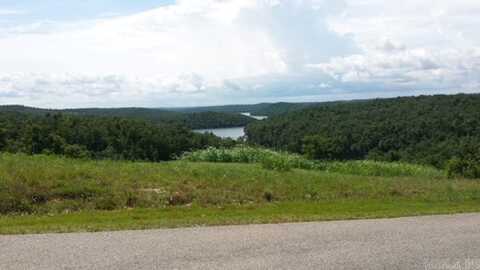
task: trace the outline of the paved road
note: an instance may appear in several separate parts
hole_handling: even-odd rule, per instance
[[[393,219],[290,224],[239,226],[103,233],[59,234],[24,236],[0,236],[0,270],[19,269],[51,270],[56,269],[219,269],[395,269],[480,269],[480,214]]]

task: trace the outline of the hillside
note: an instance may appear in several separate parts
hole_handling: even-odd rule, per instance
[[[80,116],[90,116],[113,117],[147,120],[156,123],[175,122],[186,126],[192,129],[201,129],[227,127],[239,127],[244,126],[256,120],[236,113],[210,112],[212,111],[196,112],[175,112],[162,109],[136,108],[102,108],[78,109],[52,110],[13,105],[14,106],[0,106],[0,112],[7,112],[26,113],[34,115],[44,115],[48,113],[52,114],[59,113]]]
[[[455,213],[479,210],[479,194],[480,182],[461,179],[449,179],[420,172],[408,177],[403,177],[401,169],[396,176],[370,176],[363,171],[334,172],[311,170],[293,170],[288,172],[265,169],[256,164],[195,163],[183,161],[152,163],[75,160],[52,156],[33,156],[0,154],[0,215],[0,234],[13,233],[61,232],[135,229],[223,224],[244,224],[384,217],[393,217],[426,214]]]
[[[280,103],[263,103],[248,105],[234,105],[194,107],[158,108],[98,108],[68,109],[60,110],[44,109],[15,105],[0,106],[0,112],[17,112],[38,115],[43,115],[49,113],[63,113],[82,116],[99,116],[114,117],[138,119],[152,121],[156,123],[168,121],[180,123],[185,125],[190,128],[195,129],[221,128],[230,127],[241,127],[256,121],[255,119],[240,114],[247,112],[257,116],[266,116],[270,117],[315,107],[347,102],[318,102],[296,103],[278,102]]]
[[[236,113],[241,113],[248,112],[253,115],[264,116],[269,116],[269,117],[282,114],[301,110],[317,106],[334,103],[339,103],[337,102],[323,102],[301,103],[294,103],[281,102],[277,103],[262,103],[250,105],[230,105],[220,106],[198,107],[174,108],[167,108],[166,110],[174,111],[179,112],[204,112],[209,111],[213,112]]]
[[[480,94],[448,96],[441,95],[370,100],[369,101],[327,104],[271,118],[265,121],[250,124],[246,130],[249,142],[267,147],[306,154],[313,158],[342,160],[355,159],[368,159],[392,161],[402,161],[429,164],[439,167],[445,167],[449,161],[460,159],[459,166],[474,168],[480,159]],[[475,168],[473,174],[480,174]]]
[[[83,116],[68,114],[32,114],[16,112],[2,112],[0,116],[0,152],[35,154],[55,154],[78,158],[137,160],[159,161],[168,160],[184,152],[216,145],[223,145],[230,141],[221,139],[210,134],[197,134],[184,126],[174,122],[163,122],[153,123],[149,121],[113,117]]]

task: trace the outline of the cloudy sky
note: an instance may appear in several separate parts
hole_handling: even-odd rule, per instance
[[[144,106],[152,107],[250,103],[270,101],[316,101],[426,94],[469,92],[480,91],[480,0],[408,0],[396,1],[374,0],[86,0],[0,0],[0,104],[21,104],[48,108]]]

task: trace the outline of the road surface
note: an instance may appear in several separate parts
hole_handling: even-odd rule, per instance
[[[0,236],[0,270],[19,269],[51,270],[56,269],[206,269],[385,269],[430,269],[434,270],[457,269],[480,269],[480,214],[372,220],[327,222],[269,225],[258,225],[120,232],[10,236]]]

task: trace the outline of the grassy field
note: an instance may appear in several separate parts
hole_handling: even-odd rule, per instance
[[[0,159],[0,234],[113,230],[232,224],[263,223],[406,216],[428,214],[441,214],[480,211],[480,180],[448,179],[441,172],[430,168],[401,164],[363,163],[328,164],[330,169],[303,169],[275,170],[267,169],[260,163],[245,164],[235,163],[213,163],[182,161],[155,163],[74,160],[48,156],[32,156],[1,154]],[[388,177],[377,173],[389,168]]]
[[[392,177],[401,176],[411,176],[433,178],[444,177],[446,173],[433,167],[402,163],[397,162],[393,163],[364,160],[356,161],[344,161],[340,162],[332,161],[316,161],[307,159],[301,155],[284,152],[278,152],[263,148],[242,146],[227,149],[221,148],[211,148],[183,154],[181,160],[192,162],[235,163],[254,164],[261,164],[263,168],[272,169],[282,171],[288,171],[292,169],[297,169],[314,170],[335,173],[368,176],[388,176]]]

